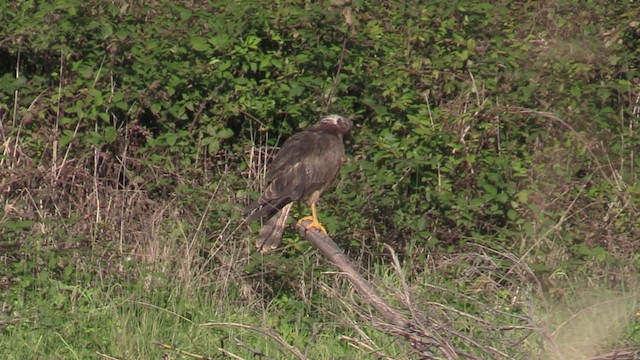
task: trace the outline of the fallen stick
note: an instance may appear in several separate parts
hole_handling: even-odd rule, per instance
[[[311,221],[305,221],[296,225],[301,236],[309,241],[345,275],[356,290],[364,299],[368,303],[378,311],[386,321],[398,328],[401,334],[410,341],[411,346],[422,354],[425,359],[436,358],[429,349],[435,347],[439,349],[447,360],[452,360],[460,358],[456,351],[448,342],[443,340],[416,324],[399,311],[391,306],[379,295],[374,286],[361,275],[352,261],[329,236],[317,230],[307,230],[306,227]],[[398,336],[397,332],[390,335]]]

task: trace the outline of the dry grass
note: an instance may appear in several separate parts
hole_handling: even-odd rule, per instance
[[[387,300],[401,310],[422,328],[437,332],[442,341],[452,344],[460,358],[478,359],[482,358],[505,359],[520,358],[523,353],[537,359],[592,359],[608,352],[628,331],[634,323],[640,297],[637,291],[637,282],[628,285],[632,291],[612,291],[609,286],[593,279],[587,284],[570,289],[560,298],[546,290],[532,270],[514,254],[492,250],[482,246],[470,245],[470,252],[454,254],[437,260],[431,259],[424,265],[424,272],[419,275],[407,271],[416,265],[403,267],[396,261],[393,267],[375,267],[372,278]],[[370,309],[363,298],[355,294],[344,278],[334,273],[327,273],[319,282],[320,288],[331,298],[340,302],[341,310],[339,314],[331,313],[332,317],[346,319],[341,322],[345,328],[351,328],[355,335],[342,338],[364,353],[372,353],[378,358],[386,359],[393,358],[363,330],[364,323],[386,333],[406,337],[404,330],[393,326],[385,319]],[[432,353],[427,358],[441,358]],[[576,277],[575,282],[584,281],[581,277]]]

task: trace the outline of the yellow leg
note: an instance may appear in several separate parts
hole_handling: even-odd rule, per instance
[[[304,217],[299,219],[298,223],[302,223],[304,221],[311,221],[311,223],[306,226],[306,230],[313,229],[317,229],[321,231],[326,234],[328,234],[326,230],[319,221],[317,215],[316,202],[319,197],[319,192],[316,192],[310,197],[311,216]]]

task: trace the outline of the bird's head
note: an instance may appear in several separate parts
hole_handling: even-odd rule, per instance
[[[334,132],[343,135],[347,134],[353,126],[352,121],[339,115],[332,114],[327,116],[323,118],[318,122],[312,126],[311,130],[321,131]]]

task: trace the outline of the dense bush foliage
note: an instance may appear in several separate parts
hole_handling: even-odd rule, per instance
[[[640,156],[639,112],[640,86],[640,11],[633,3],[516,1],[482,3],[471,1],[233,1],[69,1],[15,1],[0,5],[0,114],[3,151],[0,155],[0,185],[5,209],[0,219],[0,235],[14,254],[8,264],[23,261],[21,251],[38,249],[44,244],[80,244],[112,250],[141,249],[150,214],[167,202],[179,203],[186,228],[167,232],[170,239],[180,239],[183,234],[203,234],[202,247],[216,246],[219,233],[244,242],[244,237],[224,232],[258,185],[255,154],[273,146],[327,112],[350,116],[356,125],[348,145],[349,159],[334,191],[324,195],[320,216],[344,246],[380,254],[385,242],[412,259],[422,259],[426,251],[445,252],[463,248],[467,241],[512,250],[541,272],[597,263],[599,269],[622,260],[639,266]],[[118,190],[133,194],[111,202]],[[9,271],[23,271],[24,263]]]
[[[633,102],[637,100],[637,11],[622,5],[600,8],[600,4],[546,6],[535,3],[483,4],[446,2],[373,4],[360,1],[350,5],[224,2],[210,4],[116,5],[109,3],[72,1],[40,4],[25,1],[5,6],[4,17],[21,20],[8,22],[3,31],[4,74],[2,81],[3,99],[12,99],[16,90],[18,103],[4,102],[3,121],[21,132],[30,158],[43,160],[45,132],[58,141],[59,150],[73,142],[71,157],[92,145],[117,156],[128,140],[139,147],[137,152],[163,168],[173,168],[173,161],[188,167],[226,150],[241,152],[254,132],[272,131],[284,137],[328,111],[351,115],[359,125],[351,144],[356,160],[348,166],[352,176],[341,183],[340,211],[353,213],[342,226],[370,228],[374,222],[389,241],[402,244],[410,240],[450,244],[481,235],[512,237],[504,228],[518,231],[529,210],[531,191],[527,179],[550,170],[543,167],[555,158],[540,149],[566,148],[564,171],[556,176],[573,179],[572,186],[611,180],[619,175],[623,189],[637,180],[637,159],[630,155],[639,140],[634,130]],[[566,14],[578,8],[573,21],[567,21]]]

